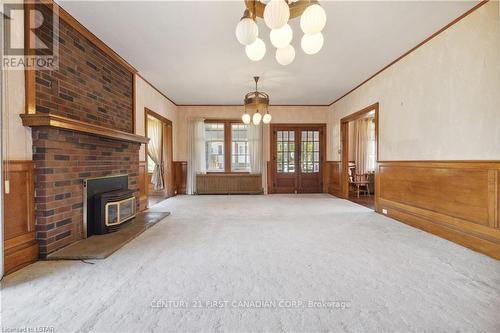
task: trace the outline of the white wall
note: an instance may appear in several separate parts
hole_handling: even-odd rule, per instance
[[[178,160],[177,155],[178,155],[177,134],[178,130],[177,121],[177,106],[161,94],[148,83],[136,74],[135,76],[136,92],[136,134],[145,135],[145,128],[144,117],[145,107],[164,117],[171,121],[172,121],[173,133],[173,155],[174,160]],[[145,145],[142,144],[140,152],[140,161],[146,161],[145,150]]]
[[[490,1],[471,14],[375,77],[330,107],[328,118],[331,133],[327,159],[340,160],[339,150],[340,136],[340,119],[376,102],[380,102],[379,123],[379,160],[500,160],[500,41],[499,2]]]

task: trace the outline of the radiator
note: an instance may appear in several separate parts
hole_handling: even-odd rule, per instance
[[[262,176],[259,174],[200,174],[196,176],[197,194],[259,194],[263,192],[262,187]]]

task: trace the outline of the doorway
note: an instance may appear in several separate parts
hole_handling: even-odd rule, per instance
[[[271,131],[271,185],[268,193],[323,193],[323,167],[325,148],[325,124],[273,124],[270,129]]]
[[[145,108],[145,135],[149,138],[149,142],[146,146],[147,169],[148,174],[147,178],[148,182],[146,189],[148,196],[148,207],[174,195],[173,162],[173,143],[172,122],[168,119],[160,115],[149,109]]]
[[[378,118],[379,104],[376,103],[361,110],[341,119],[341,138],[342,184],[342,195],[344,198],[357,203],[374,210],[376,209],[376,179],[378,155]]]

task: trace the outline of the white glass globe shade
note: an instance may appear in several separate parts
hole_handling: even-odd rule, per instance
[[[264,13],[264,20],[267,26],[272,29],[278,29],[284,26],[288,21],[290,17],[290,12],[288,4],[283,0],[272,0],[265,6]]]
[[[322,31],[326,23],[326,14],[324,10],[321,6],[317,4],[309,5],[301,16],[300,20],[300,24],[302,31],[306,34],[315,34]]]
[[[262,116],[259,112],[255,112],[253,116],[252,121],[254,125],[259,125],[262,118]]]
[[[272,116],[268,113],[267,113],[263,116],[262,121],[265,124],[269,124],[271,122],[272,118]]]
[[[307,54],[311,55],[315,54],[320,51],[323,45],[324,41],[324,40],[323,36],[321,32],[312,35],[306,34],[302,37],[301,44],[302,50]]]
[[[255,61],[259,61],[265,56],[266,50],[266,46],[262,39],[258,38],[257,38],[255,42],[251,44],[246,46],[245,49],[246,54],[250,60]]]
[[[245,112],[242,116],[242,122],[247,125],[250,124],[251,120],[251,116],[247,113]]]
[[[295,50],[293,46],[289,44],[288,46],[276,50],[276,59],[279,64],[284,66],[288,65],[294,61],[295,55]]]
[[[258,27],[254,20],[250,18],[243,18],[237,25],[235,33],[238,41],[243,45],[249,45],[253,43],[257,39],[258,35]]]
[[[273,46],[279,49],[279,48],[283,48],[290,44],[292,40],[293,36],[293,31],[289,24],[285,24],[284,26],[278,29],[275,29],[271,30],[270,35],[270,39]]]

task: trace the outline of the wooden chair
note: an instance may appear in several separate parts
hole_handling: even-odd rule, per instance
[[[355,167],[349,167],[349,184],[350,186],[356,194],[358,199],[359,198],[361,193],[366,194],[370,197],[370,183],[369,174],[363,174],[359,175],[355,173]]]

